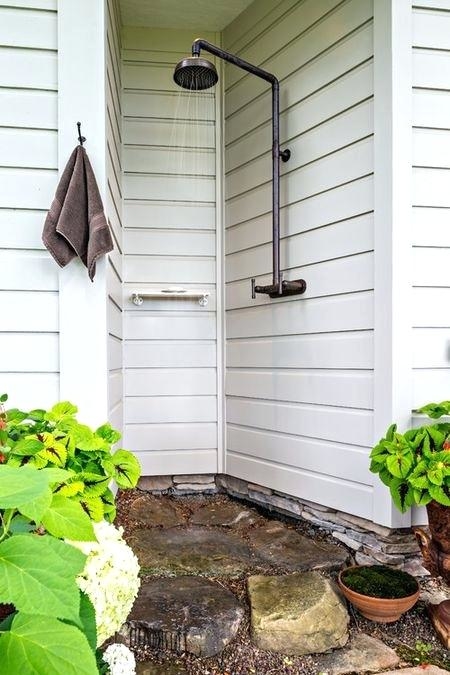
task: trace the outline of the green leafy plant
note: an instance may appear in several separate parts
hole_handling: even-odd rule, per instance
[[[82,552],[57,538],[71,533],[84,541],[95,538],[91,520],[81,508],[75,513],[68,513],[66,518],[49,519],[50,526],[46,534],[41,534],[38,525],[45,512],[53,509],[47,497],[62,478],[61,469],[39,469],[27,465],[16,467],[3,464],[0,468],[0,602],[14,605],[14,612],[0,624],[0,660],[2,671],[11,675],[27,675],[33,673],[80,675],[94,675],[98,673],[95,654],[96,644],[95,611],[88,597],[79,590],[76,579],[84,568],[86,557]],[[55,537],[49,532],[53,529],[59,533]]]
[[[399,510],[404,512],[413,505],[426,505],[432,500],[450,507],[450,423],[440,422],[410,429],[402,433],[398,432],[396,423],[391,425],[384,436],[372,450],[370,469],[373,473],[377,473],[384,484],[389,487],[394,503]],[[432,419],[437,419],[445,415],[450,415],[450,400],[439,403],[430,403],[415,411],[427,415]]]
[[[48,411],[39,409],[26,412],[16,409],[0,411],[0,463],[13,467],[26,466],[54,471],[59,470],[60,474],[54,473],[53,487],[40,497],[46,508],[40,514],[43,527],[56,536],[62,536],[63,531],[72,539],[76,538],[65,530],[68,521],[72,522],[78,504],[93,521],[105,519],[111,522],[115,516],[114,496],[109,486],[113,480],[120,488],[131,488],[135,486],[140,474],[139,463],[132,453],[123,449],[112,450],[112,446],[118,442],[121,436],[110,424],[105,424],[94,430],[76,420],[77,407],[69,402],[59,402]],[[35,520],[36,513],[28,512],[22,514]],[[1,404],[8,400],[5,393],[0,399]]]

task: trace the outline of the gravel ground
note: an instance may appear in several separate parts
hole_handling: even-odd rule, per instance
[[[232,591],[241,601],[247,609],[246,616],[242,622],[236,637],[218,656],[200,659],[189,654],[176,655],[170,652],[158,652],[140,649],[136,654],[137,661],[149,661],[156,664],[178,665],[191,675],[318,675],[320,668],[319,657],[315,655],[298,657],[280,655],[258,649],[251,643],[248,604],[246,589],[246,574],[239,578],[213,577],[215,581]],[[400,667],[418,665],[422,663],[433,663],[450,672],[450,653],[440,643],[428,618],[425,602],[419,601],[417,605],[397,622],[390,624],[379,624],[367,620],[350,607],[350,635],[362,632],[377,638],[397,651],[401,659]],[[116,524],[124,526],[126,537],[139,523],[130,521],[128,513],[129,506],[135,498],[144,494],[136,490],[118,493],[118,515]],[[326,532],[308,523],[285,519],[277,515],[276,520],[284,520],[304,535],[313,537],[317,540],[333,541]],[[172,498],[182,507],[187,519],[194,509],[212,499],[218,502],[230,499],[224,496]],[[432,593],[438,592],[444,587],[440,579],[421,579],[421,589]],[[266,569],[267,574],[275,574],[277,570],[272,567]],[[264,511],[259,511],[267,518],[272,517]]]

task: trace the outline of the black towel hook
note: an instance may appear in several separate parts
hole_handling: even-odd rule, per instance
[[[82,147],[83,145],[83,143],[86,142],[86,138],[85,137],[81,135],[81,122],[77,122],[78,132],[78,137],[79,143]]]

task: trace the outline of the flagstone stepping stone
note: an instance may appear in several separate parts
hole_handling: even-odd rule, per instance
[[[314,571],[280,576],[249,576],[248,581],[248,591],[251,607],[252,640],[259,648],[294,655],[321,653],[331,649],[343,647],[348,639],[348,631],[349,615],[334,585],[319,573]]]
[[[156,498],[149,495],[144,495],[134,500],[129,509],[129,517],[134,520],[138,521],[143,525],[149,527],[164,527],[168,528],[184,524],[184,520],[181,514],[173,504],[160,498]]]
[[[349,558],[349,554],[345,548],[338,545],[329,544],[325,542],[316,542],[279,522],[270,522],[252,530],[251,541],[251,546],[260,557],[267,562],[280,567],[288,571],[299,571],[317,569],[329,570],[340,569]]]
[[[216,526],[232,526],[236,528],[248,526],[262,520],[258,513],[251,509],[242,507],[242,505],[231,502],[214,502],[200,507],[191,518],[191,523],[199,525]]]
[[[325,655],[319,659],[318,664],[320,671],[325,672],[329,675],[341,675],[364,672],[371,673],[376,673],[387,668],[393,668],[398,665],[400,659],[394,650],[389,647],[379,640],[363,633],[359,633],[352,638],[347,645],[341,650],[337,650],[330,654]]]
[[[236,634],[244,614],[244,608],[233,594],[218,583],[202,578],[184,576],[178,577],[153,579],[142,585],[127,623],[122,627],[121,632],[131,647],[135,646],[169,650],[180,653],[187,651],[196,655],[205,657],[220,653]]]
[[[222,575],[236,576],[247,570],[255,560],[247,544],[235,533],[227,531],[197,527],[180,528],[135,530],[129,540],[130,545],[137,556],[141,566],[147,572],[156,573]]]

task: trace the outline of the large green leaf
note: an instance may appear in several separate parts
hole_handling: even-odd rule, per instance
[[[412,487],[405,481],[399,478],[393,478],[390,485],[390,492],[395,505],[403,513],[414,504],[414,492]]]
[[[95,433],[105,440],[108,444],[112,445],[121,439],[121,434],[117,430],[113,429],[108,422],[97,429]]]
[[[43,515],[50,506],[52,499],[52,491],[48,486],[47,490],[35,499],[19,506],[18,509],[22,514],[37,524],[40,524]]]
[[[386,433],[386,438],[388,441],[392,441],[394,437],[394,435],[397,429],[397,424],[393,423],[395,424],[390,425]]]
[[[135,487],[140,475],[140,464],[134,455],[127,450],[119,449],[114,454],[111,459],[114,466],[114,472],[113,476],[119,487],[126,488]]]
[[[73,476],[73,472],[68,470],[57,467],[47,467],[42,469],[42,473],[47,477],[49,483],[60,483],[64,482],[69,479]]]
[[[52,616],[79,623],[79,591],[75,578],[84,568],[86,556],[76,548],[47,536],[39,536],[32,534],[17,534],[0,543],[0,602],[11,603],[20,611],[25,613]]]
[[[88,595],[80,591],[80,618],[84,633],[93,652],[95,652],[97,644],[97,633],[96,622],[95,609]]]
[[[441,449],[445,439],[445,434],[434,427],[430,426],[425,429],[432,440],[435,448],[439,450]]]
[[[422,413],[428,415],[431,419],[436,419],[444,415],[450,415],[450,401],[443,401],[440,403],[431,403],[419,408],[416,412]]]
[[[395,454],[391,454],[386,460],[386,466],[390,473],[397,478],[405,478],[411,470],[413,466],[413,458],[410,452],[406,452],[402,449],[399,449]]]
[[[445,486],[440,486],[434,485],[429,487],[429,492],[432,499],[437,502],[446,506],[450,506],[450,492],[449,488],[445,488]]]
[[[84,491],[84,495],[90,498],[99,496],[103,495],[106,491],[111,480],[109,476],[100,475],[96,473],[84,472],[77,475],[78,480],[83,481],[85,487]]]
[[[70,499],[60,494],[54,494],[50,506],[43,515],[41,520],[43,525],[48,532],[58,538],[66,538],[81,541],[88,541],[95,540],[95,536],[90,518],[84,511],[79,502]]]
[[[81,450],[91,452],[100,449],[103,445],[103,439],[96,436],[88,426],[80,424],[76,424],[70,432],[71,438],[77,448]]]
[[[84,634],[74,626],[68,625],[51,617],[39,617],[18,613],[14,618],[10,631],[0,635],[0,661],[2,672],[8,675],[97,675],[98,671],[94,654]]]
[[[18,441],[13,447],[11,452],[16,455],[25,456],[30,456],[34,455],[38,452],[44,448],[44,443],[36,438],[25,438]]]
[[[84,495],[80,495],[79,498],[81,507],[84,511],[88,518],[95,522],[99,522],[104,519],[104,505],[101,497],[84,498]]]
[[[11,408],[6,411],[6,418],[8,423],[12,423],[13,422],[16,424],[21,422],[26,419],[27,419],[27,414],[24,412],[16,408]]]
[[[52,421],[59,421],[67,416],[71,416],[76,414],[78,410],[76,406],[71,403],[67,401],[63,401],[54,405],[46,416],[46,418]]]
[[[427,475],[427,464],[425,461],[421,461],[415,468],[408,478],[408,482],[412,485],[412,487],[418,490],[428,489],[429,481]]]
[[[0,465],[0,508],[11,508],[20,506],[40,497],[48,488],[48,481],[46,477],[43,473],[32,467],[25,466],[21,467],[15,467],[7,465]]]

